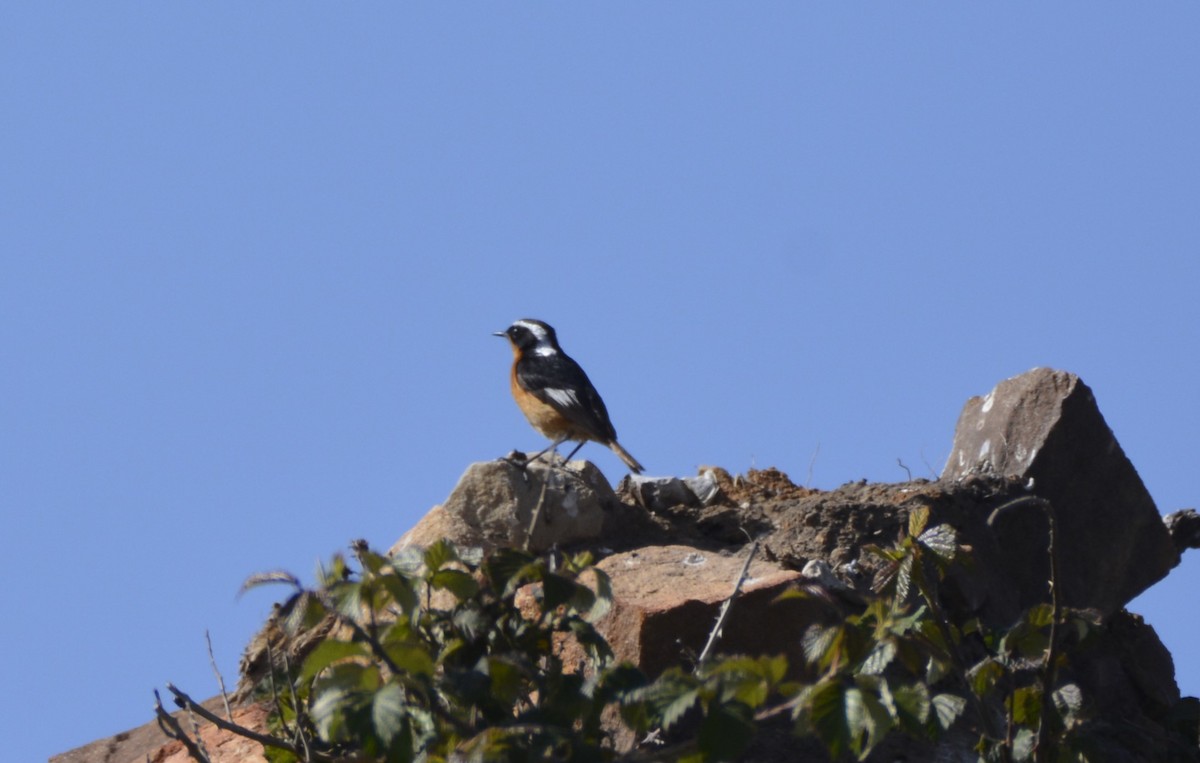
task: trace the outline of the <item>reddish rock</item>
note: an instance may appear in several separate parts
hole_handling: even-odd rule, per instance
[[[652,546],[606,558],[596,566],[611,576],[613,587],[613,609],[597,624],[619,660],[628,660],[652,676],[700,654],[716,620],[721,603],[730,596],[744,564],[747,549],[731,554],[685,546]],[[788,655],[790,665],[802,666],[801,637],[807,626],[834,611],[818,601],[794,599],[773,603],[780,594],[804,579],[800,574],[758,557],[752,562],[747,578],[726,619],[720,640],[714,648],[713,654]]]
[[[1091,390],[1075,374],[1040,368],[1002,382],[986,396],[969,399],[960,416],[951,453],[941,481],[961,480],[976,475],[1015,477],[1027,482],[1032,493],[1051,502],[1057,518],[1061,592],[1070,606],[1094,608],[1110,615],[1169,572],[1180,559],[1150,495],[1101,415]],[[1000,514],[992,529],[1025,605],[1048,597],[1049,566],[1045,543],[1033,540],[1047,538],[1045,517],[1034,503]]]
[[[169,763],[188,763],[192,760],[182,744],[165,736],[155,720],[139,727],[50,758],[49,763]],[[213,763],[267,763],[261,745],[229,732],[222,731],[209,723],[200,720],[200,735]],[[233,720],[236,724],[266,734],[267,709],[264,705],[252,704],[233,709]],[[213,697],[201,704],[210,711],[223,715],[223,702],[220,697]],[[182,710],[172,714],[191,732],[190,720]]]

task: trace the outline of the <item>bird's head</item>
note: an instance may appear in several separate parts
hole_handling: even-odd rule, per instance
[[[505,330],[500,332],[495,332],[494,335],[508,338],[512,345],[515,352],[539,355],[551,355],[560,351],[557,340],[555,330],[549,325],[541,321],[533,319],[521,319],[516,321]]]

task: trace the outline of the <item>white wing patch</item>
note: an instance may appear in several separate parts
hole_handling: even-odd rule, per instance
[[[580,401],[575,392],[571,390],[551,388],[546,388],[543,391],[555,405],[561,408],[575,408],[581,405]]]

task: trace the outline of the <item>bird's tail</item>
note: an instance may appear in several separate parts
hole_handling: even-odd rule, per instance
[[[606,444],[626,465],[633,473],[638,474],[642,473],[644,469],[642,465],[614,439]]]

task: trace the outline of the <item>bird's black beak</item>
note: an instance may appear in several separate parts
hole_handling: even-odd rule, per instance
[[[502,331],[498,332],[493,332],[492,336],[500,337],[504,337],[506,338],[508,336],[506,331]]]

